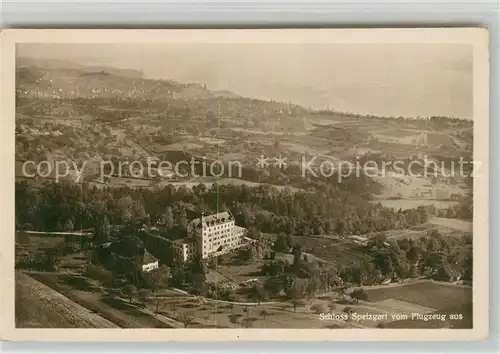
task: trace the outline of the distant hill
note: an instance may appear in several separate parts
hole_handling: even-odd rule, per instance
[[[67,69],[80,70],[84,72],[94,73],[105,72],[110,74],[133,78],[139,78],[143,77],[143,72],[139,70],[115,68],[110,66],[90,65],[83,65],[65,60],[49,59],[37,59],[26,57],[19,57],[16,61],[17,68],[30,67],[36,67],[48,70],[56,70]]]
[[[230,91],[224,90],[220,90],[218,91],[214,91],[212,92],[214,96],[220,97],[233,98],[240,98],[243,96],[240,96]]]
[[[203,153],[240,153],[244,156],[259,155],[267,149],[271,155],[277,147],[284,153],[314,155],[328,154],[340,159],[353,158],[353,152],[384,154],[388,159],[405,158],[420,153],[447,157],[468,156],[472,150],[472,122],[440,117],[428,119],[416,119],[374,117],[331,111],[314,111],[292,103],[242,97],[230,91],[211,90],[201,83],[182,83],[171,80],[145,78],[140,71],[110,68],[106,66],[86,66],[60,60],[37,60],[30,58],[19,58],[16,73],[16,121],[23,132],[17,136],[18,146],[16,152],[22,161],[49,149],[61,156],[84,159],[90,156],[125,156],[131,153],[145,155],[187,150],[198,156]],[[427,144],[418,144],[416,139],[424,130],[429,139]],[[62,135],[47,137],[39,134],[58,130]],[[218,136],[220,141],[213,142],[213,136]],[[107,125],[107,130],[100,130],[102,125]],[[138,135],[137,126],[143,131]]]
[[[54,60],[26,58],[18,58],[16,72],[17,80],[16,85],[18,97],[29,99],[97,99],[117,100],[122,102],[109,103],[112,109],[120,109],[123,100],[143,100],[160,102],[176,109],[183,109],[188,110],[195,115],[213,115],[216,109],[224,116],[239,119],[246,116],[250,119],[257,119],[261,120],[274,115],[293,115],[306,113],[308,110],[300,106],[287,103],[244,98],[230,91],[221,90],[213,91],[205,86],[198,83],[189,83],[185,84],[170,80],[149,79],[143,77],[142,72],[134,70],[113,68],[105,66],[86,66],[61,60]],[[155,112],[159,107],[150,107]],[[194,103],[200,100],[207,102]]]

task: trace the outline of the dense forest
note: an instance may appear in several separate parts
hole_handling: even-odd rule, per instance
[[[203,212],[208,214],[223,210],[230,210],[235,217],[237,224],[244,227],[253,227],[263,232],[276,233],[282,232],[301,235],[318,234],[331,234],[346,235],[405,228],[425,222],[430,214],[435,212],[433,207],[424,207],[399,211],[384,207],[380,204],[370,203],[359,195],[362,179],[354,178],[341,187],[335,185],[323,184],[321,188],[295,192],[268,186],[251,187],[243,185],[238,186],[213,184],[211,189],[202,184],[196,186],[191,190],[185,187],[176,188],[170,184],[160,190],[117,188],[99,188],[83,184],[59,183],[45,182],[40,186],[35,186],[25,181],[16,182],[16,228],[56,231],[72,229],[85,229],[98,227],[105,216],[112,225],[136,225],[141,224],[152,225],[165,220],[167,214],[181,227],[185,227],[189,219],[197,217]]]

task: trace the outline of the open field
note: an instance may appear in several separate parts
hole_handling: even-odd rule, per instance
[[[398,300],[392,298],[388,299],[385,299],[374,303],[375,306],[381,309],[385,309],[388,311],[403,313],[409,313],[413,312],[418,313],[428,313],[434,311],[434,309],[405,301]]]
[[[432,217],[428,221],[427,223],[415,226],[410,229],[403,229],[383,231],[382,233],[388,238],[397,240],[400,239],[411,239],[416,240],[422,237],[427,237],[429,230],[436,230],[442,235],[454,237],[461,237],[465,235],[472,235],[472,222],[456,219]]]
[[[151,179],[136,178],[128,177],[112,177],[110,183],[90,182],[90,185],[100,188],[119,188],[123,187],[136,188],[141,188],[160,189],[170,185],[177,188],[184,186],[190,189],[202,183],[208,188],[211,188],[214,183],[221,185],[246,185],[250,187],[265,186],[273,187],[282,190],[288,188],[290,191],[295,192],[299,191],[300,189],[290,186],[268,184],[255,182],[238,178],[220,178],[212,177],[194,178],[186,181],[172,180],[165,180],[157,182]]]
[[[435,217],[429,220],[429,224],[440,226],[451,229],[459,231],[468,232],[472,232],[472,229],[473,225],[471,221],[462,220],[458,219],[443,218],[437,217]]]
[[[113,323],[81,306],[56,291],[41,283],[29,276],[20,272],[16,272],[16,305],[15,309],[16,317],[16,327],[21,328],[114,328],[118,327]]]
[[[472,223],[464,220],[443,218],[439,218],[433,217],[427,223],[413,227],[411,231],[419,231],[436,230],[442,234],[447,236],[460,237],[467,235],[472,236],[473,231],[472,227]]]
[[[303,252],[311,254],[313,256],[310,261],[315,260],[345,265],[356,264],[362,259],[363,253],[359,245],[352,241],[353,240],[342,239],[336,236],[328,235],[302,236],[294,235],[292,238],[292,243],[301,245]],[[263,234],[263,237],[272,242],[276,239],[277,235],[273,234]]]
[[[439,209],[445,209],[449,207],[457,204],[459,202],[453,201],[448,201],[429,199],[395,199],[393,200],[390,199],[386,200],[377,200],[373,203],[381,203],[383,206],[399,210],[400,209],[413,209],[419,206],[428,206],[433,205]]]
[[[369,302],[377,303],[377,302],[389,299],[393,299],[411,303],[437,310],[442,310],[451,306],[460,306],[472,301],[472,288],[466,286],[442,283],[431,281],[423,281],[415,283],[401,286],[387,287],[380,287],[376,289],[366,289]]]

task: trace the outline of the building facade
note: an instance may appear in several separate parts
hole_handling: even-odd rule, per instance
[[[199,218],[192,220],[188,225],[187,230],[188,238],[176,240],[172,243],[177,256],[184,261],[194,260],[197,257],[204,259],[225,254],[233,250],[242,246],[246,229],[235,225],[234,218],[228,211],[208,216],[203,215]]]

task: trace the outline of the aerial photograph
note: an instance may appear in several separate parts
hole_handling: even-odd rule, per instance
[[[472,328],[473,218],[473,47],[455,43],[200,43],[23,43],[16,46],[15,178],[15,328],[161,328],[168,329],[223,328],[315,329]]]

